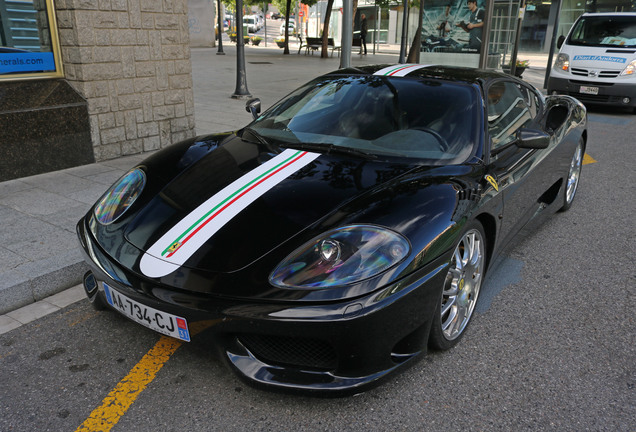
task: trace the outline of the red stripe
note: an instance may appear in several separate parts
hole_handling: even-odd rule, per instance
[[[392,76],[397,73],[403,70],[413,67],[413,65],[409,65],[411,66],[406,66],[399,69],[389,74],[389,76]]]
[[[186,237],[181,241],[181,245],[177,249],[166,256],[166,259],[170,257],[201,229],[227,208],[246,194],[262,183],[276,174],[290,165],[294,163],[307,154],[307,152],[304,152],[297,157],[298,158],[292,160],[256,183],[229,202],[212,215],[195,229]]]

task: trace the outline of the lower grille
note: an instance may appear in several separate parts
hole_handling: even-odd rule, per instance
[[[600,78],[615,78],[620,74],[621,70],[602,70],[597,72],[597,76]],[[571,68],[571,74],[578,76],[583,76],[588,77],[590,71],[587,69]]]
[[[335,351],[332,346],[325,342],[317,339],[288,337],[282,336],[254,335],[242,335],[237,338],[254,356],[267,363],[325,370],[330,370],[336,368],[337,364],[337,357]]]
[[[611,96],[605,95],[592,95],[584,94],[576,92],[569,92],[568,94],[582,102],[597,103],[606,103],[611,102]]]

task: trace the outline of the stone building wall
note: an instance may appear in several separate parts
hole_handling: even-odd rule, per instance
[[[55,0],[56,11],[65,77],[88,102],[91,136],[96,160],[103,160],[125,155],[158,149],[194,135],[194,110],[188,24],[187,0]]]

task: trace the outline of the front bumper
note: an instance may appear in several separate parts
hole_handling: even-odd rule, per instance
[[[111,259],[96,243],[82,219],[77,227],[84,257],[97,281],[97,289],[87,294],[93,300],[96,295],[104,298],[104,283],[136,301],[153,308],[186,318],[190,324],[197,323],[207,328],[198,337],[210,337],[234,371],[250,383],[271,387],[331,393],[354,392],[377,383],[388,374],[426,350],[431,321],[447,272],[447,259],[442,258],[396,283],[357,298],[333,302],[255,301],[225,298],[203,293],[177,289],[138,275]]]
[[[617,83],[607,82],[585,81],[551,76],[548,82],[548,86],[547,90],[548,94],[556,93],[568,95],[574,97],[585,104],[624,107],[636,107],[636,83]],[[581,86],[594,87],[598,87],[598,94],[594,95],[590,94],[580,93]],[[628,101],[624,102],[627,97]]]

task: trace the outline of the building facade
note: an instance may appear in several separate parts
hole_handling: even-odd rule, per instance
[[[187,0],[55,0],[0,0],[0,92],[9,97],[0,97],[0,181],[160,148],[194,135],[194,103],[192,87]]]

